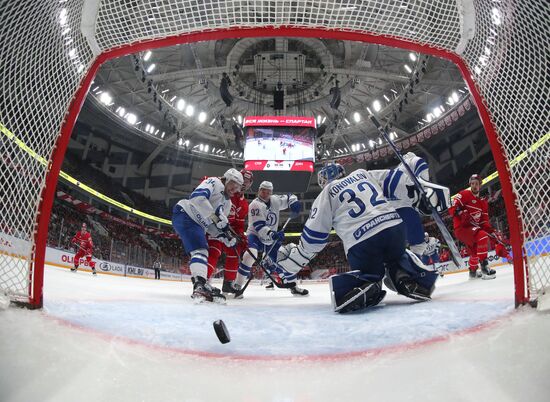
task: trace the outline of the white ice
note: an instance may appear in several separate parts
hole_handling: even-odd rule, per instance
[[[418,303],[394,294],[388,295],[381,306],[365,313],[341,315],[331,312],[328,285],[323,283],[303,283],[311,293],[309,297],[299,299],[283,289],[268,291],[256,283],[248,289],[243,300],[229,300],[227,305],[194,305],[190,298],[191,284],[101,275],[94,277],[88,272],[72,273],[65,269],[50,267],[46,268],[44,310],[34,311],[12,308],[0,312],[0,401],[278,401],[420,400],[425,401],[550,401],[550,317],[528,307],[513,309],[513,271],[508,265],[497,269],[497,279],[468,281],[466,272],[440,278],[433,302]],[[212,325],[215,319],[224,320],[231,335],[231,342],[224,345],[217,340]]]

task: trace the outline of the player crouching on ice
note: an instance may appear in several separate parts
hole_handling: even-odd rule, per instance
[[[251,268],[261,250],[264,254],[264,261],[268,260],[277,261],[277,253],[284,239],[284,231],[278,231],[279,217],[280,210],[291,209],[291,218],[298,217],[302,207],[296,196],[292,194],[282,195],[273,195],[273,183],[264,180],[259,187],[257,198],[252,201],[249,206],[247,235],[248,239],[248,248],[243,255],[234,285],[235,292],[239,295],[244,283],[251,273]],[[294,295],[304,296],[309,292],[296,286],[297,271],[291,272],[279,270],[272,264],[266,264],[271,273],[279,276]]]
[[[207,281],[208,246],[206,233],[222,242],[228,247],[234,247],[237,240],[228,234],[229,224],[227,217],[231,209],[231,197],[242,189],[243,183],[243,175],[237,170],[232,168],[226,171],[222,178],[215,177],[207,178],[198,185],[188,198],[180,200],[173,208],[172,224],[182,241],[185,250],[191,255],[190,266],[194,288],[191,297],[199,302],[205,301],[223,303],[225,298],[220,290],[210,285]]]
[[[277,265],[290,272],[299,272],[327,243],[330,231],[333,227],[342,240],[351,271],[329,277],[334,311],[342,313],[364,309],[379,304],[387,293],[382,288],[382,280],[387,273],[386,286],[400,294],[418,300],[428,300],[433,292],[438,274],[424,266],[415,254],[405,249],[405,228],[399,215],[383,196],[381,189],[371,173],[363,169],[356,170],[346,177],[343,167],[338,164],[329,164],[321,169],[318,174],[318,182],[323,189],[314,202],[298,246],[292,244],[280,249]]]

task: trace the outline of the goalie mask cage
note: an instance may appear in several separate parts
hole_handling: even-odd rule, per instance
[[[550,7],[547,0],[277,0],[201,0],[62,0],[48,1],[31,0],[4,2],[0,6],[1,25],[0,80],[0,288],[13,299],[34,307],[41,307],[44,263],[48,226],[57,179],[74,123],[97,69],[105,60],[135,52],[181,43],[228,38],[286,36],[328,38],[369,42],[402,48],[446,58],[458,65],[475,100],[486,131],[499,174],[510,228],[514,259],[516,305],[536,300],[550,283],[550,265],[542,255],[543,239],[549,236],[550,209],[549,144],[549,91]]]

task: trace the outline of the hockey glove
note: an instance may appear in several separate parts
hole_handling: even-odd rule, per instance
[[[296,201],[289,205],[289,207],[291,211],[290,217],[293,219],[299,216],[301,211],[302,211],[302,204],[298,201]]]
[[[271,231],[270,234],[271,239],[274,241],[278,241],[282,242],[284,240],[285,236],[284,232],[282,231],[277,231],[279,232],[273,231]]]
[[[213,213],[210,218],[212,219],[212,221],[219,230],[224,232],[228,230],[229,226],[229,222],[228,219],[223,212],[222,206],[219,206],[216,211],[214,215]]]
[[[233,237],[228,236],[224,233],[222,233],[215,238],[215,239],[221,242],[226,246],[230,248],[235,246],[237,242],[237,239]]]

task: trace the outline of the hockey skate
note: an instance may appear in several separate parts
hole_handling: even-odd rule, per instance
[[[233,294],[237,291],[236,290],[233,286],[233,281],[224,280],[223,282],[222,289],[222,293],[226,295],[229,294]]]
[[[97,274],[96,270],[94,269],[96,268],[92,269],[92,275],[96,276]]]
[[[70,270],[72,272],[77,272],[78,267],[77,269],[77,267],[71,267]]]
[[[290,283],[287,285],[290,285],[289,288],[292,295],[299,296],[306,296],[310,293],[309,292],[307,289],[303,289],[298,287],[295,282],[294,283]]]
[[[207,283],[207,281],[203,277],[197,276],[193,282],[193,292],[191,296],[197,303],[208,302],[220,303],[221,304],[225,303],[226,299],[219,289],[216,288]]]
[[[481,277],[484,281],[485,280],[495,279],[496,275],[496,271],[488,267],[488,262],[489,261],[485,260],[480,263],[481,267]]]
[[[234,300],[235,299],[243,299],[242,286],[234,282],[233,281],[231,285],[233,290]]]
[[[479,277],[477,272],[479,271],[476,268],[475,270],[469,269],[469,278],[470,280],[477,279]]]
[[[271,282],[264,288],[267,290],[274,290],[274,286],[273,282]]]

